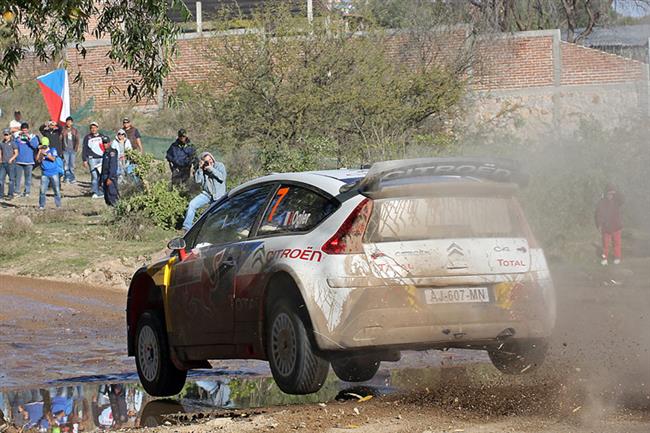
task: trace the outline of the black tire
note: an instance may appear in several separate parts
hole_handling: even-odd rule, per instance
[[[380,367],[381,361],[369,356],[355,356],[357,357],[342,358],[331,360],[332,367],[338,378],[347,382],[362,382],[370,380],[374,377]]]
[[[329,363],[315,353],[303,320],[299,316],[295,303],[285,297],[275,300],[269,307],[267,311],[266,332],[266,341],[267,355],[274,380],[280,389],[287,394],[307,394],[317,392],[323,386],[329,370]]]
[[[138,321],[135,337],[135,355],[138,374],[145,391],[152,396],[161,396],[165,397],[177,394],[182,390],[186,380],[187,370],[178,370],[170,359],[170,352],[165,328],[163,322],[155,312],[147,311],[141,315]]]
[[[541,366],[545,359],[548,348],[548,343],[542,339],[537,340],[514,340],[506,342],[501,345],[488,350],[488,354],[493,365],[504,374],[515,375],[532,372]]]

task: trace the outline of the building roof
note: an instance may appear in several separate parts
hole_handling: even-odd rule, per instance
[[[594,28],[592,33],[580,42],[581,44],[589,47],[594,46],[647,46],[650,35],[650,25],[644,24],[642,25],[632,25],[609,27],[604,27]],[[567,40],[567,32],[563,29],[562,34],[562,40]],[[579,33],[585,29],[577,29],[576,33]]]

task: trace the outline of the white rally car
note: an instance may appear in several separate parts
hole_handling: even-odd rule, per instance
[[[555,318],[555,294],[543,251],[534,239],[515,194],[525,178],[510,161],[458,158],[388,161],[374,165],[369,169],[273,174],[242,184],[208,209],[184,237],[170,241],[171,257],[138,270],[132,278],[127,305],[128,353],[135,356],[141,382],[151,395],[173,395],[181,390],[189,368],[210,368],[209,359],[268,359],[274,379],[284,392],[296,394],[313,393],[321,388],[331,364],[336,375],[347,382],[371,380],[382,360],[398,360],[402,350],[461,348],[487,350],[495,366],[507,374],[532,370],[543,361]]]

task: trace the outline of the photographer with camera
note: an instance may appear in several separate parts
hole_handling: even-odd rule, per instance
[[[21,183],[23,177],[25,185],[22,197],[28,197],[30,194],[32,179],[32,173],[35,163],[35,153],[37,152],[40,141],[35,134],[30,133],[28,123],[23,122],[15,138],[15,142],[18,147],[18,157],[16,158],[15,175],[15,193],[19,194]]]
[[[226,194],[226,168],[221,162],[217,162],[210,152],[203,152],[200,157],[194,173],[195,182],[202,185],[202,191],[190,201],[183,224],[183,228],[186,232],[191,228],[197,210],[214,202]]]
[[[42,142],[39,146],[36,161],[39,162],[42,172],[39,199],[39,210],[45,210],[46,196],[48,190],[51,184],[54,195],[55,206],[60,209],[61,205],[60,174],[59,165],[57,162],[58,153],[55,147],[51,146],[48,137],[43,137]]]

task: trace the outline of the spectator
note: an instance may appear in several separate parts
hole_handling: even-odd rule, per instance
[[[22,118],[22,116],[21,111],[15,110],[14,113],[14,121],[18,123],[19,124],[21,124],[25,122]]]
[[[9,128],[3,129],[3,137],[0,143],[0,154],[0,199],[4,199],[4,186],[6,177],[9,178],[8,192],[7,199],[10,200],[14,198],[15,166],[15,162],[18,155],[18,147]]]
[[[123,129],[126,133],[127,138],[128,138],[132,145],[133,149],[139,151],[137,152],[143,153],[143,147],[141,139],[141,135],[138,129],[132,126],[131,122],[129,118],[125,117],[122,122],[123,124]]]
[[[14,120],[11,120],[9,124],[9,128],[14,138],[16,138],[19,134],[21,123]]]
[[[15,139],[19,153],[16,159],[15,173],[15,193],[18,194],[21,186],[21,179],[24,179],[24,190],[21,197],[28,197],[30,194],[32,179],[32,173],[35,163],[34,157],[39,145],[39,140],[37,136],[29,132],[29,124],[25,122],[21,124],[20,129]]]
[[[63,146],[61,140],[61,136],[62,128],[58,125],[56,121],[51,120],[46,124],[44,124],[39,127],[39,131],[43,137],[47,137],[49,141],[49,147],[53,147],[56,150],[59,157],[63,157],[64,153]]]
[[[68,116],[64,127],[62,128],[60,141],[62,142],[64,151],[64,182],[75,183],[76,179],[74,171],[75,169],[75,162],[79,146],[79,132],[73,125],[74,122],[72,117]]]
[[[110,140],[109,137],[104,136],[102,137],[105,149],[102,158],[101,177],[101,181],[104,194],[104,198],[107,205],[112,206],[116,204],[119,197],[118,186],[119,155],[118,150],[109,145]]]
[[[91,179],[92,198],[94,199],[103,197],[103,192],[100,192],[99,181],[101,167],[104,150],[103,148],[102,137],[98,132],[99,128],[97,122],[91,122],[89,127],[90,131],[83,139],[82,154],[83,165],[90,171]]]
[[[39,200],[39,209],[44,211],[46,202],[46,194],[51,184],[54,194],[54,200],[57,208],[61,208],[60,177],[59,166],[56,160],[58,155],[56,149],[53,147],[49,146],[49,140],[47,137],[43,137],[41,144],[39,146],[39,151],[37,155],[37,160],[40,164],[42,172]]]
[[[127,164],[126,155],[125,151],[133,149],[130,140],[126,137],[126,133],[123,129],[119,129],[117,134],[110,146],[118,151],[118,158],[119,162],[118,171],[118,178],[121,182],[125,173]]]
[[[171,181],[172,185],[180,185],[187,182],[189,180],[191,168],[195,161],[195,150],[186,134],[185,128],[178,131],[178,137],[169,147],[166,154],[166,158],[169,163],[171,174]]]
[[[602,197],[597,206],[595,216],[595,223],[602,236],[602,248],[601,265],[606,266],[608,262],[610,244],[613,239],[614,247],[614,264],[620,264],[621,260],[621,243],[622,221],[621,208],[624,201],[624,196],[618,191],[614,185],[608,184]]]
[[[207,152],[203,152],[200,157],[199,166],[194,172],[195,182],[201,184],[202,189],[201,193],[192,199],[189,204],[183,224],[183,228],[186,232],[191,228],[197,210],[216,201],[226,193],[226,167],[220,162],[216,162],[211,153]]]

